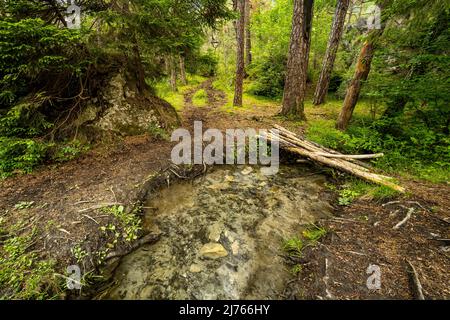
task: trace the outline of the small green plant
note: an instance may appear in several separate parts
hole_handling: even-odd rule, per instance
[[[283,250],[290,255],[295,257],[299,257],[302,255],[302,251],[304,246],[302,240],[297,237],[292,237],[292,238],[285,240],[283,244]]]
[[[298,264],[294,265],[291,269],[291,273],[295,276],[299,274],[302,270],[302,265]]]
[[[28,201],[30,202],[24,201],[22,201],[14,205],[15,209],[22,210],[31,208],[35,203],[33,202],[35,201]]]
[[[153,137],[163,140],[170,140],[169,135],[166,130],[160,127],[156,124],[152,122],[148,127],[148,133]]]
[[[348,189],[344,189],[340,191],[339,192],[339,196],[338,201],[339,205],[343,206],[347,206],[351,204],[354,200],[356,198],[360,195],[359,193],[353,190]]]
[[[76,244],[71,250],[71,251],[78,263],[82,262],[88,255],[88,253],[84,250],[80,244]]]
[[[310,226],[302,232],[303,237],[307,240],[313,243],[317,242],[318,241],[324,236],[325,236],[327,232],[325,229],[314,224],[313,224]]]
[[[74,159],[84,152],[85,152],[90,149],[88,145],[83,145],[80,141],[76,140],[70,142],[57,145],[56,150],[52,158],[54,160],[57,162],[62,162],[69,161]]]
[[[121,233],[118,232],[116,226],[112,224],[105,226],[100,227],[101,231],[107,232],[105,231],[113,232],[116,240],[122,235],[122,239],[127,242],[133,241],[137,239],[138,235],[142,228],[140,219],[136,215],[134,210],[130,212],[126,212],[123,206],[121,205],[119,206],[115,206],[103,208],[103,211],[112,214],[119,222],[121,230]],[[112,244],[114,245],[118,242],[116,241]]]

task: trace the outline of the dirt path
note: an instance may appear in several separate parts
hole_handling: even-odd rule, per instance
[[[191,127],[194,121],[202,121],[205,128],[206,127],[210,127],[210,123],[211,113],[227,103],[226,94],[222,91],[215,89],[212,84],[214,79],[209,79],[202,83],[198,86],[192,89],[185,93],[184,100],[185,105],[182,118],[184,127]],[[205,107],[198,107],[194,105],[192,100],[195,93],[202,89],[206,90],[207,97],[208,103]]]
[[[320,222],[329,232],[322,244],[305,251],[302,270],[287,288],[286,297],[319,299],[324,298],[413,298],[415,294],[406,265],[408,259],[416,268],[423,283],[425,298],[450,298],[448,286],[450,282],[448,247],[432,238],[449,238],[448,217],[450,186],[414,181],[402,181],[412,193],[395,200],[401,202],[390,205],[384,205],[373,200],[360,200],[345,208],[336,206],[337,218]],[[21,233],[28,233],[33,228],[38,228],[38,238],[34,246],[42,259],[55,259],[58,264],[58,272],[62,273],[66,266],[77,263],[72,249],[79,244],[88,255],[82,267],[87,270],[96,264],[96,258],[114,238],[113,233],[101,232],[101,228],[117,222],[116,218],[98,208],[115,203],[123,205],[129,209],[144,198],[148,188],[147,183],[159,172],[170,164],[170,154],[172,143],[153,139],[147,136],[127,137],[122,143],[93,150],[78,159],[64,164],[44,167],[31,174],[13,177],[0,182],[0,213],[8,227],[22,221]],[[304,129],[296,124],[281,120],[275,116],[278,110],[273,106],[253,107],[239,112],[229,113],[220,109],[227,101],[225,93],[213,88],[211,79],[185,94],[185,107],[182,113],[182,122],[184,127],[190,128],[195,120],[202,120],[205,128],[267,128],[276,122],[300,133]],[[366,288],[367,270],[370,263],[380,266],[382,273],[382,285],[380,290],[371,291]],[[209,105],[204,107],[195,107],[192,102],[192,97],[199,88],[206,89]],[[409,208],[415,208],[412,218],[396,231],[392,229],[407,213]],[[21,202],[32,203],[29,208],[14,207]],[[126,247],[130,243],[120,243]]]

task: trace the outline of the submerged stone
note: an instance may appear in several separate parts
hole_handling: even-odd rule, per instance
[[[200,249],[199,254],[205,258],[216,259],[224,257],[226,257],[228,254],[227,250],[220,244],[218,243],[207,243]]]

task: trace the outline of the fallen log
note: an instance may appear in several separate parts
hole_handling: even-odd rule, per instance
[[[383,157],[385,155],[382,153],[373,154],[359,155],[350,155],[338,154],[320,153],[316,153],[316,155],[325,156],[323,157],[332,158],[352,159],[370,159]]]
[[[343,154],[337,151],[323,146],[313,141],[308,141],[308,143],[312,146],[314,146],[322,150],[325,152],[332,154],[341,155]],[[350,161],[361,166],[365,168],[370,169],[372,168],[372,166],[356,159],[351,159]],[[275,124],[274,127],[275,128],[281,132],[292,133],[295,137],[296,135],[283,127]]]
[[[351,161],[355,155],[347,156],[338,153],[334,151],[330,152],[331,149],[327,149],[312,143],[306,139],[298,137],[293,133],[282,127],[276,126],[277,132],[270,129],[266,137],[269,140],[278,139],[281,147],[291,152],[313,161],[322,165],[328,166],[353,175],[370,182],[385,186],[402,193],[406,191],[404,188],[394,183],[390,177],[377,174],[372,172],[366,167],[361,166],[356,163]],[[383,154],[378,154],[376,155],[368,155],[372,157],[379,157]],[[360,157],[366,155],[356,155]]]

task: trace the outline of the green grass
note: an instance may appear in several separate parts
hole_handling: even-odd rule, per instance
[[[178,83],[177,91],[175,92],[172,91],[168,80],[164,80],[152,85],[156,92],[157,96],[165,100],[171,104],[177,111],[183,110],[184,106],[184,94],[189,90],[206,80],[206,78],[201,76],[188,74],[187,77],[188,85],[182,86]]]
[[[199,89],[193,96],[192,101],[195,106],[199,107],[203,107],[208,105],[208,100],[207,93],[205,89]]]
[[[223,81],[219,80],[215,80],[212,85],[214,89],[224,91],[226,98],[226,104],[221,107],[220,110],[232,114],[238,112],[251,112],[252,108],[257,107],[263,107],[265,106],[270,107],[274,105],[278,105],[279,103],[278,101],[270,98],[256,96],[250,93],[245,90],[245,85],[244,83],[243,102],[243,107],[237,107],[233,106],[234,93],[234,89],[226,85]]]
[[[55,268],[56,264],[54,260],[43,259],[39,256],[38,252],[32,249],[37,237],[37,230],[33,229],[31,233],[24,235],[14,235],[5,240],[0,250],[0,299],[50,299],[59,298],[63,290],[64,281],[56,276]],[[10,232],[14,232],[13,227]]]

